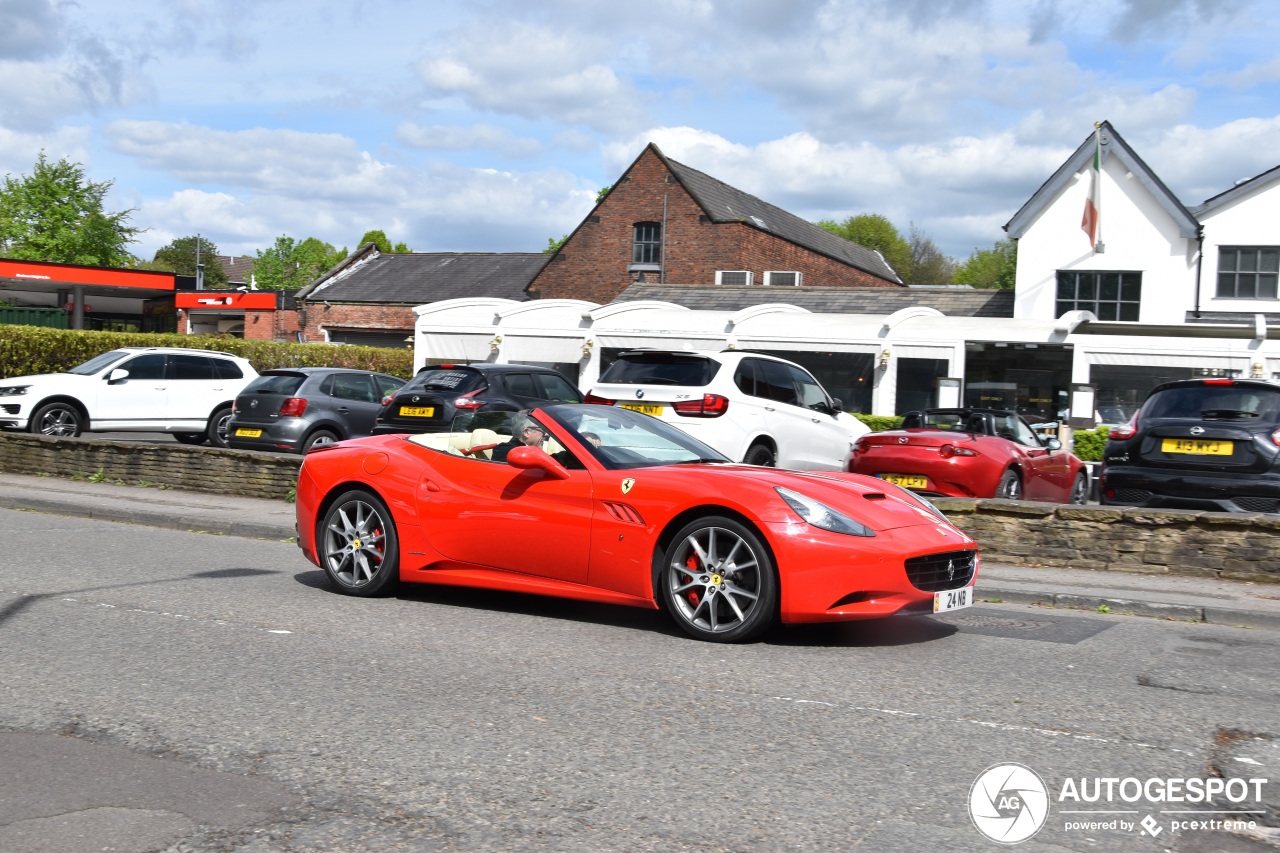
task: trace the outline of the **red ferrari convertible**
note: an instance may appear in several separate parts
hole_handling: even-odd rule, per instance
[[[974,409],[933,409],[904,415],[903,428],[867,434],[855,444],[848,470],[877,477],[926,495],[953,497],[993,497],[1063,503],[1085,504],[1088,494],[1088,478],[1082,460],[1064,449],[1058,439],[1042,439],[1022,417],[1008,410]]]
[[[844,472],[801,472],[737,464],[658,418],[614,407],[560,403],[528,412],[481,412],[460,416],[451,432],[370,437],[314,448],[305,456],[297,487],[299,546],[341,592],[365,597],[388,592],[398,580],[534,593],[667,610],[682,629],[697,639],[726,642],[752,639],[774,623],[837,621],[950,610],[971,606],[979,559],[976,544],[925,500],[887,482]]]

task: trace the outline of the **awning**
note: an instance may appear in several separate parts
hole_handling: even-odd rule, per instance
[[[419,336],[417,348],[414,361],[427,360],[487,361],[492,353],[491,342],[496,335],[492,334],[427,333]]]

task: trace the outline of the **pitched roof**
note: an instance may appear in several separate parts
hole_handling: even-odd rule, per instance
[[[721,310],[734,311],[764,303],[787,303],[818,313],[838,313],[888,315],[904,308],[921,306],[931,308],[949,316],[1013,318],[1014,290],[973,289],[962,287],[808,287],[708,286],[633,284],[615,298],[615,302],[650,300],[670,302],[695,310]]]
[[[1210,215],[1219,208],[1224,206],[1245,195],[1266,187],[1273,182],[1280,179],[1280,165],[1253,177],[1242,181],[1230,189],[1212,197],[1201,204],[1191,209],[1196,216],[1203,218],[1206,214]]]
[[[526,301],[528,297],[524,290],[553,256],[543,253],[381,253],[368,244],[345,261],[300,291],[297,297],[314,301],[325,300],[344,303],[403,304],[415,305],[455,298],[483,296]]]
[[[246,284],[250,282],[254,268],[255,258],[246,256],[238,256],[216,255],[215,260],[218,265],[222,267],[228,281],[235,284]]]
[[[1102,163],[1114,156],[1178,226],[1181,237],[1193,237],[1199,233],[1199,224],[1195,216],[1174,195],[1108,122],[1104,121],[1099,124]],[[1081,170],[1091,162],[1095,151],[1095,136],[1091,132],[1076,150],[1031,197],[1003,228],[1012,238],[1019,239],[1036,219],[1041,211],[1053,202]]]
[[[901,284],[901,279],[880,254],[829,232],[821,227],[686,165],[667,158],[654,143],[647,145],[661,159],[710,220],[717,223],[737,222],[770,233],[797,245],[892,282]]]

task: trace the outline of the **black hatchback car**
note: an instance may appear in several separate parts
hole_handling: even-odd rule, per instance
[[[227,442],[231,448],[305,452],[314,446],[369,435],[382,400],[405,384],[405,380],[394,376],[362,370],[320,367],[265,370],[243,390],[235,401],[232,417],[227,427]]]
[[[1104,451],[1100,483],[1100,502],[1105,505],[1182,508],[1237,512],[1280,512],[1280,386],[1263,380],[1224,379],[1201,379],[1170,382],[1155,387],[1128,424],[1112,428]]]
[[[422,433],[447,431],[456,415],[480,411],[515,411],[532,408],[549,402],[582,403],[583,395],[564,375],[553,369],[537,366],[487,363],[428,365],[385,402],[372,427],[372,434],[401,433]]]

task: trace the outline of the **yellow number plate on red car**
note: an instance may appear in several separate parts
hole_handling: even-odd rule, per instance
[[[905,488],[926,488],[928,484],[927,477],[919,475],[908,475],[892,473],[878,474],[880,478]]]
[[[631,403],[618,403],[619,407],[643,413],[652,416],[660,416],[663,410],[663,406],[659,404]]]
[[[1162,440],[1161,450],[1166,453],[1202,455],[1229,456],[1233,454],[1233,442],[1229,440],[1206,440],[1166,438]]]
[[[429,418],[434,416],[434,407],[401,407],[400,412],[401,416],[410,417],[420,417]]]
[[[235,429],[235,436],[240,437],[260,437],[262,433],[262,429],[240,428]]]

